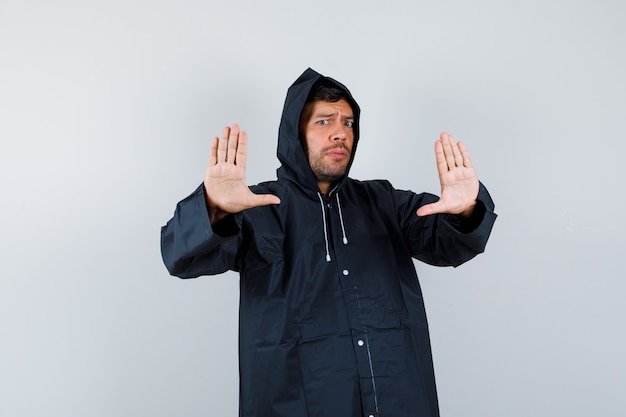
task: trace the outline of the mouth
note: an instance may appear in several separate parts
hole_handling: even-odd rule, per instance
[[[328,157],[336,159],[342,159],[347,157],[348,153],[346,149],[344,148],[334,148],[329,150],[325,153]]]

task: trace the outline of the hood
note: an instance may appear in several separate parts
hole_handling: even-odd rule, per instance
[[[347,176],[354,159],[359,137],[359,124],[360,108],[346,87],[334,79],[321,75],[309,67],[289,88],[286,96],[279,129],[277,156],[281,163],[280,167],[277,171],[278,179],[287,179],[296,183],[308,193],[318,194],[319,190],[315,176],[309,165],[308,159],[300,142],[299,131],[300,117],[311,89],[318,80],[325,79],[331,82],[346,92],[353,110],[355,119],[354,130],[354,142],[351,157],[344,177],[334,185],[331,193],[336,190]]]

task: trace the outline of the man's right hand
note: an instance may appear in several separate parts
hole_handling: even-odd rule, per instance
[[[236,213],[254,207],[272,204],[280,204],[280,200],[277,196],[269,194],[259,195],[253,193],[245,183],[245,172],[247,149],[247,134],[239,129],[237,123],[223,129],[221,138],[214,137],[211,146],[209,160],[204,180],[205,195],[209,211],[210,221],[212,225],[231,213]]]

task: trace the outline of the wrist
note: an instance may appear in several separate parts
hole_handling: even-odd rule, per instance
[[[225,217],[229,214],[222,210],[216,205],[212,203],[210,198],[207,192],[206,193],[206,186],[204,195],[205,199],[205,202],[211,225],[214,225]]]
[[[472,204],[460,213],[458,214],[462,217],[467,219],[468,218],[472,217],[473,214],[476,206],[476,202],[475,200]]]
[[[216,208],[214,208],[208,207],[209,220],[210,220],[211,225],[214,225],[228,215],[229,214],[225,212]]]

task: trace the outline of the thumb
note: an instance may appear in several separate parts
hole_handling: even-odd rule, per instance
[[[444,208],[442,204],[440,202],[437,202],[433,203],[427,204],[419,208],[415,213],[419,216],[426,216],[434,214],[436,214],[444,212]]]
[[[281,203],[281,200],[277,196],[270,194],[254,194],[249,198],[250,207],[255,207]]]

